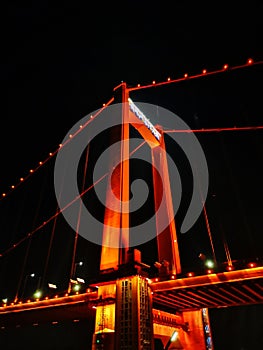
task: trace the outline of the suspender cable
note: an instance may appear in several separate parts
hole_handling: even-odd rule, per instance
[[[83,204],[81,196],[79,198],[80,201],[79,208],[77,223],[77,224],[74,241],[73,252],[71,264],[70,277],[68,285],[68,293],[72,292],[71,291],[71,279],[74,278],[75,266],[75,262],[77,246],[78,239],[79,235],[79,231],[82,208]],[[87,171],[88,158],[89,154],[90,144],[88,144],[86,152],[85,164],[84,169],[83,179],[82,184],[82,188],[81,193],[83,193],[85,188],[85,184]]]
[[[21,287],[25,272],[26,265],[28,261],[28,258],[32,240],[33,235],[29,235],[29,239],[26,250],[26,253],[23,260],[21,271],[19,277],[17,288],[14,300],[15,303],[18,300]],[[38,215],[40,206],[41,200],[38,201],[38,206],[36,212],[35,217],[33,221],[33,225],[31,226],[34,226],[36,219]],[[43,183],[42,190],[40,194],[40,197],[42,197],[44,191],[44,187],[46,183],[45,180]]]
[[[232,260],[230,255],[230,251],[229,250],[228,245],[225,239],[224,240],[224,247],[226,255],[227,260],[228,262],[228,266],[232,266]]]
[[[19,246],[29,238],[32,236],[42,228],[53,220],[65,210],[67,209],[86,193],[88,192],[97,185],[101,181],[108,176],[109,173],[106,173],[103,175],[95,182],[90,186],[84,190],[83,190],[81,194],[75,198],[70,202],[63,208],[50,217],[42,224],[30,232],[28,233],[22,238],[14,244],[1,253],[0,252],[0,257],[3,257],[12,251]],[[146,144],[146,141],[144,141],[139,145],[133,150],[130,153],[131,156],[133,154],[144,145]]]
[[[209,238],[212,251],[213,255],[214,262],[217,263],[215,252],[212,236],[209,222],[207,213],[206,206],[202,198],[203,205],[203,209],[205,220],[207,230]]]
[[[41,289],[44,287],[45,279],[46,281],[47,270],[49,262],[50,256],[51,251],[54,238],[56,225],[57,220],[58,216],[56,215],[54,219],[53,225],[52,228],[50,240],[48,250],[47,256],[46,260],[43,274],[42,279],[40,286],[40,290]],[[59,209],[57,209],[57,214],[59,211]]]
[[[242,202],[241,191],[239,191],[238,187],[238,183],[235,178],[232,166],[231,165],[231,159],[230,159],[225,140],[224,134],[222,134],[220,138],[220,144],[222,149],[223,159],[224,159],[226,163],[229,176],[236,201],[237,205],[237,209],[238,209],[240,213],[240,217],[242,220],[244,224],[244,231],[246,231],[246,235],[247,239],[246,243],[249,244],[254,253],[254,256],[256,256],[256,249],[252,230],[249,226],[246,213]]]
[[[197,170],[196,172],[198,187],[200,195],[201,202],[203,207],[203,211],[205,222],[206,227],[209,239],[212,252],[214,263],[216,265],[217,265],[217,261],[216,257],[215,250],[213,242],[212,235],[209,222],[205,201],[203,195],[201,188],[200,181]],[[196,165],[195,166],[197,169]],[[175,131],[174,129],[173,131]]]
[[[26,250],[26,254],[25,254],[21,270],[19,277],[18,285],[17,288],[14,300],[15,304],[16,303],[19,297],[19,294],[23,279],[26,265],[29,253],[32,240],[32,236],[30,236],[27,246]]]
[[[55,233],[56,226],[58,215],[60,211],[59,208],[59,206],[57,206],[57,209],[52,228],[50,240],[48,250],[47,256],[43,273],[41,285],[41,289],[43,288],[46,278],[49,261],[52,247],[53,242]],[[61,196],[63,185],[63,184],[62,183],[60,194]]]

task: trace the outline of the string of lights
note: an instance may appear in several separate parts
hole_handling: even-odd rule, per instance
[[[95,117],[101,113],[107,106],[114,102],[114,98],[112,98],[106,103],[104,103],[102,108],[98,110],[96,114],[90,116],[90,118],[84,125],[80,125],[79,129],[73,134],[70,134],[68,140],[64,144],[60,144],[58,148],[54,152],[50,152],[48,157],[44,161],[40,161],[35,169],[30,169],[29,173],[24,177],[20,177],[20,181],[15,185],[10,186],[10,190],[1,194],[0,201],[9,195],[14,190],[23,183],[30,178],[32,174],[33,174],[54,157],[62,147],[66,146],[72,139],[78,135],[81,130],[89,125]],[[226,63],[221,70],[210,71],[203,70],[201,74],[190,76],[186,73],[183,78],[175,79],[168,78],[167,81],[157,83],[153,80],[152,84],[142,86],[141,87],[139,83],[137,87],[129,88],[127,89],[130,91],[148,88],[156,86],[164,85],[181,81],[186,79],[192,79],[199,78],[205,75],[211,75],[221,73],[226,71],[239,69],[244,68],[248,66],[255,65],[263,63],[263,61],[259,61],[255,62],[251,57],[245,64],[237,66],[229,67]],[[207,133],[212,132],[231,131],[235,131],[256,130],[263,129],[263,126],[249,126],[245,127],[217,128],[205,129],[201,129],[173,130],[164,130],[165,133]],[[5,255],[18,246],[23,242],[30,237],[48,223],[61,213],[65,208],[55,214],[34,230],[29,233],[24,237],[1,254],[0,253],[0,257]],[[90,189],[86,189],[80,196],[87,192]],[[72,201],[75,202],[78,198],[77,198]],[[71,205],[72,203],[67,204]]]
[[[255,65],[263,63],[263,61],[255,61],[250,57],[245,64],[231,67],[227,64],[224,65],[222,69],[208,72],[205,68],[201,74],[194,75],[190,76],[186,73],[183,78],[173,79],[169,78],[165,81],[157,83],[154,81],[150,84],[142,86],[139,84],[135,87],[128,88],[129,91],[132,91],[142,89],[174,83],[179,82],[186,79],[192,79],[199,78],[205,75],[212,75],[220,73],[227,71],[239,69],[244,68],[248,66]],[[70,140],[70,139],[65,142],[65,145],[60,144],[58,148],[54,152],[50,152],[48,157],[44,161],[40,161],[35,169],[30,169],[29,173],[24,177],[20,177],[20,182],[14,185],[10,185],[10,191],[2,193],[2,197],[0,197],[0,201],[9,194],[15,189],[19,186],[41,167],[57,154],[58,151],[67,144]],[[235,130],[240,130],[240,128],[230,128],[226,129],[204,129],[189,131],[190,130],[185,131],[181,130],[176,132],[210,132],[214,131]],[[99,113],[114,101],[114,98],[111,98],[108,102],[103,104],[103,108],[100,109],[97,113]],[[78,129],[74,135],[69,135],[69,138],[73,138],[75,136],[81,131]],[[90,119],[84,126],[80,125],[80,129],[84,127],[84,128],[90,123]],[[174,132],[176,131],[165,131],[168,132]],[[248,127],[248,128],[252,130],[252,127]],[[261,128],[260,126],[256,128]],[[95,117],[95,115],[91,117]]]
[[[244,131],[263,130],[263,125],[257,126],[235,127],[217,128],[213,128],[191,129],[177,129],[163,130],[164,133],[211,133],[215,132],[234,131]],[[63,144],[64,145],[60,144],[58,149],[53,152],[49,152],[49,157],[44,160],[45,161],[40,161],[38,166],[34,169],[30,169],[30,170],[29,174],[25,177],[20,177],[20,182],[15,185],[11,186],[9,191],[7,192],[2,193],[2,197],[0,197],[0,201],[2,200],[25,181],[26,180],[34,173],[38,170],[44,165],[52,158],[56,155],[59,150],[63,147],[74,137],[78,134],[80,130],[79,130],[74,134],[69,136],[71,137]],[[83,127],[81,124],[80,129],[81,129],[87,126],[91,121],[90,119]]]
[[[74,199],[64,208],[63,208],[55,214],[45,221],[42,224],[32,231],[24,236],[24,237],[0,254],[0,257],[4,256],[17,247],[41,229],[47,224],[53,220],[71,205],[75,203],[75,201],[79,199],[99,182],[109,174],[105,173],[102,178],[98,179],[93,185],[86,189],[78,196]],[[262,130],[263,126],[250,126],[248,127],[242,127],[222,128],[200,129],[195,129],[173,130],[163,130],[164,133],[208,133],[212,132],[233,131],[239,131],[258,130]],[[130,153],[132,154],[138,150],[145,142],[145,141],[141,144],[134,150]],[[41,165],[48,161],[52,157],[53,157],[55,153],[52,153],[48,159],[44,161]],[[63,146],[64,146],[71,140],[68,139]],[[90,121],[89,121],[82,127],[85,127]],[[79,130],[72,136],[73,138]]]
[[[96,181],[90,186],[84,190],[70,202],[65,206],[59,210],[57,210],[55,214],[51,216],[47,219],[41,224],[33,230],[29,232],[22,238],[11,246],[1,253],[0,252],[0,257],[3,257],[12,251],[19,246],[28,239],[30,238],[44,227],[49,223],[54,220],[61,214],[78,200],[80,199],[88,192],[93,188],[101,181],[106,177],[108,176],[109,172],[108,172],[103,175]],[[130,156],[133,154],[141,147],[147,142],[143,140],[143,142],[130,152]]]
[[[19,246],[25,241],[31,237],[37,232],[53,220],[64,211],[73,204],[79,199],[92,188],[100,181],[105,177],[106,177],[108,173],[106,173],[96,182],[94,183],[79,195],[77,196],[70,202],[64,207],[53,215],[51,216],[47,219],[41,224],[33,230],[25,235],[25,236],[4,251],[5,252],[0,253],[0,257],[2,257],[11,252],[11,251]]]
[[[175,79],[170,78],[172,77],[168,77],[166,81],[158,82],[154,80],[149,84],[144,85],[138,84],[134,87],[129,87],[128,90],[129,92],[133,91],[138,90],[161,86],[173,83],[179,83],[179,82],[187,80],[200,78],[206,76],[219,74],[223,73],[227,71],[231,71],[248,67],[249,66],[255,65],[259,65],[263,63],[263,61],[255,61],[251,58],[249,58],[245,64],[234,66],[230,66],[226,64],[220,69],[212,71],[208,71],[207,69],[203,69],[201,74],[189,75],[190,74],[186,73],[182,77]]]
[[[80,125],[78,130],[73,134],[69,134],[69,139],[66,140],[64,144],[59,144],[59,146],[54,152],[50,152],[48,157],[43,161],[40,161],[35,169],[30,169],[29,173],[25,176],[24,177],[20,177],[20,182],[14,185],[11,185],[9,190],[5,192],[3,192],[1,198],[0,196],[0,201],[2,200],[9,195],[17,188],[23,183],[30,178],[32,174],[36,172],[38,170],[48,162],[58,153],[61,148],[66,146],[70,141],[80,133],[82,129],[86,128],[91,121],[96,117],[109,105],[114,101],[114,98],[112,98],[106,103],[104,103],[102,108],[98,110],[96,114],[90,116],[90,118],[84,125]]]
[[[28,178],[45,164],[56,155],[59,150],[67,144],[92,121],[92,119],[98,115],[102,110],[113,102],[115,101],[113,97],[108,103],[104,103],[103,106],[96,115],[92,115],[88,121],[84,125],[80,125],[79,129],[73,134],[69,136],[68,140],[64,144],[60,144],[58,148],[54,152],[50,152],[48,158],[41,162],[39,162],[38,166],[34,169],[30,169],[29,173],[25,178],[20,178],[20,182],[16,185],[11,185],[11,190],[13,190],[25,182]],[[83,195],[97,184],[102,179],[101,177],[98,181],[85,190],[64,208],[57,212],[44,222],[38,227],[34,230],[29,233],[19,241],[14,244],[0,255],[2,257],[10,252],[21,244],[41,229],[47,224],[54,219]],[[259,130],[263,129],[263,126],[258,126],[237,127],[225,128],[198,129],[190,130],[163,130],[164,133],[209,133],[213,132],[234,131],[240,131]],[[263,63],[263,61],[255,63],[251,59],[250,63],[249,60],[246,65],[235,67],[230,68],[226,64],[223,69],[223,70],[211,72],[207,72],[206,70],[203,70],[202,74],[197,75],[188,77],[187,73],[183,79],[179,79],[173,80],[170,79],[166,82],[161,82],[159,83],[153,82],[153,84],[147,85],[140,87],[142,89],[155,86],[159,86],[184,80],[187,78],[192,79],[201,77],[205,75],[217,74],[227,70],[243,68],[249,65],[254,64],[259,64]],[[233,269],[231,258],[230,261],[230,265],[228,265],[226,269],[229,271]],[[4,198],[12,191],[2,194],[2,198],[0,196],[0,200]],[[190,272],[186,275],[189,277],[194,276],[194,272]],[[211,269],[207,270],[207,274],[212,274],[214,270]],[[248,268],[255,267],[253,262],[248,265]],[[134,90],[138,90],[139,87],[129,89],[130,91]],[[109,174],[107,172],[103,177],[103,178]],[[171,276],[171,280],[175,278],[175,276]],[[157,278],[155,282],[159,282]]]
[[[219,74],[228,71],[240,69],[245,68],[249,66],[255,65],[259,65],[263,63],[263,61],[255,61],[250,57],[245,64],[230,67],[228,64],[223,65],[222,69],[211,71],[204,69],[201,74],[189,75],[186,72],[182,78],[174,79],[168,78],[167,81],[159,82],[153,81],[151,84],[143,85],[138,84],[136,87],[132,87],[128,88],[129,92],[136,90],[144,89],[174,83],[180,82],[187,79],[194,79],[203,77],[203,76]],[[15,185],[11,185],[9,190],[2,193],[2,196],[0,196],[0,201],[8,195],[19,186],[24,182],[34,173],[38,170],[57,154],[57,152],[69,142],[71,138],[75,137],[79,132],[89,124],[91,120],[89,120],[84,126],[80,125],[80,130],[77,130],[74,135],[69,135],[69,139],[65,143],[64,145],[60,144],[58,148],[54,152],[50,152],[48,157],[43,161],[40,161],[35,169],[30,169],[29,173],[24,177],[19,177],[20,181]],[[188,130],[169,130],[163,131],[167,133],[170,132],[210,132],[227,131],[248,130],[252,130],[261,129],[262,126],[247,127],[239,128],[235,127],[231,128],[218,128],[210,129]],[[104,109],[113,102],[114,102],[114,98],[111,98],[107,103],[103,103],[103,107],[93,116],[91,116],[91,119],[95,117]],[[112,90],[114,90],[118,87],[116,87]]]

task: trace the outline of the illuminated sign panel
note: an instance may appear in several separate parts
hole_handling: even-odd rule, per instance
[[[128,100],[130,109],[144,124],[152,133],[158,141],[160,140],[161,136],[161,135],[149,120],[140,110],[134,103],[130,98]]]

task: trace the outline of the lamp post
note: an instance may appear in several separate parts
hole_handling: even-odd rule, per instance
[[[29,277],[33,278],[35,277],[35,273],[30,273],[32,274],[28,274],[26,275],[24,280],[23,287],[21,295],[21,300],[24,296],[24,294],[26,289],[26,285]]]
[[[34,293],[34,297],[35,299],[39,299],[41,297],[42,293],[42,291],[40,289],[41,281],[42,277],[40,276],[38,276],[37,286],[35,291]]]
[[[75,262],[74,265],[72,273],[72,277],[71,275],[68,286],[68,291],[66,292],[70,293],[72,288],[72,283],[79,284],[77,283],[79,282],[75,281],[75,277],[77,268],[77,266],[82,266],[83,264],[83,262],[81,261],[77,262]]]
[[[74,265],[74,268],[72,278],[74,279],[75,278],[77,266],[82,266],[83,264],[83,263],[81,260],[80,262],[76,262]]]
[[[209,270],[210,271],[215,268],[216,264],[215,260],[207,258],[205,254],[201,253],[200,253],[198,257],[202,261],[203,265],[204,268],[208,268]]]
[[[41,280],[41,276],[39,276],[38,279],[37,286],[37,290],[41,289],[40,288]]]

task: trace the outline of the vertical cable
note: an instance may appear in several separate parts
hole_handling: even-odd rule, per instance
[[[25,255],[23,260],[22,267],[20,273],[18,284],[14,300],[16,303],[19,297],[19,294],[22,283],[23,277],[24,277],[25,269],[27,262],[31,245],[32,241],[32,235],[30,235]],[[40,206],[41,200],[38,201],[38,206],[36,212],[35,217],[33,221],[33,226],[32,224],[33,228],[35,223],[38,215]],[[46,183],[46,181],[44,181],[44,183],[42,187],[42,190],[40,194],[40,198],[43,196],[44,186]]]
[[[232,260],[230,254],[230,253],[227,242],[226,242],[224,238],[224,247],[226,255],[227,260],[228,262],[228,266],[232,266]]]
[[[55,233],[56,225],[59,213],[60,213],[60,209],[58,204],[57,208],[56,213],[54,217],[54,223],[53,223],[51,235],[49,244],[47,256],[44,269],[42,276],[41,285],[40,283],[40,288],[41,290],[44,286],[45,281],[47,273],[48,266],[51,252],[53,242]],[[59,200],[60,198],[62,193],[64,181],[63,180],[62,182],[59,196]],[[64,180],[64,178],[62,179]]]
[[[246,213],[244,208],[242,199],[240,195],[240,191],[238,190],[238,186],[237,182],[234,177],[233,169],[231,166],[231,164],[226,144],[224,140],[224,135],[222,135],[221,139],[220,137],[222,152],[223,152],[223,156],[227,166],[228,172],[233,190],[234,195],[237,203],[237,208],[241,214],[240,217],[243,220],[245,233],[246,233],[247,243],[250,243],[250,247],[254,252],[255,257],[256,256],[255,245],[254,246],[253,236],[253,232],[252,234],[251,229],[249,226]]]
[[[215,252],[212,236],[209,222],[207,213],[206,206],[203,200],[203,197],[202,199],[203,207],[203,211],[205,219],[206,226],[209,238],[212,251],[213,255],[214,262],[217,263]],[[202,198],[202,193],[201,196]]]
[[[203,207],[203,211],[206,227],[209,239],[212,252],[213,258],[215,265],[217,265],[217,262],[213,240],[210,225],[207,212],[206,205],[204,200],[202,190],[201,192],[200,180],[197,171],[196,172],[198,182],[198,186],[201,200]],[[197,114],[195,114],[194,117],[195,120],[194,120],[196,127],[200,128],[201,124]]]
[[[80,197],[79,211],[78,214],[77,225],[75,235],[74,242],[72,259],[71,264],[70,277],[68,285],[68,293],[72,292],[71,291],[71,280],[74,276],[76,252],[77,248],[77,244],[78,240],[81,215],[83,202],[81,196]],[[81,195],[83,193],[85,188],[85,184],[87,169],[88,160],[90,144],[88,144],[86,152],[86,154],[83,178],[81,191]]]
[[[27,245],[26,252],[23,262],[19,277],[18,285],[17,288],[14,300],[14,303],[16,303],[18,299],[21,286],[22,282],[24,276],[25,268],[27,261],[31,244],[32,240],[32,236],[30,236],[29,240]]]

